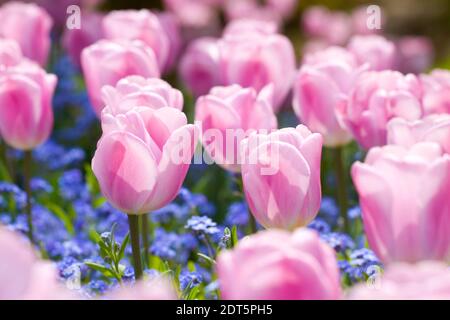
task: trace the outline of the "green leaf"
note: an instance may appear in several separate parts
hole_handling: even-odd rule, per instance
[[[232,228],[231,233],[231,245],[233,249],[237,244],[238,243],[237,228],[235,224]]]
[[[115,276],[114,275],[110,269],[100,264],[99,264],[92,262],[85,262],[86,265],[91,268],[102,273],[105,276],[110,278]]]
[[[54,203],[47,203],[46,206],[49,210],[53,212],[63,223],[69,233],[73,235],[74,233],[74,229],[73,224],[70,218],[66,213],[61,207]]]
[[[213,265],[217,264],[216,263],[216,261],[210,257],[202,253],[198,252],[197,254],[199,254],[197,255],[207,261]]]
[[[122,260],[124,256],[125,250],[130,238],[130,234],[128,232],[127,234],[122,242],[119,252],[118,257],[118,261]]]

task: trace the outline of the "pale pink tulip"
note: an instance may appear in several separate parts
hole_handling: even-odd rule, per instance
[[[223,83],[227,85],[238,84],[244,87],[252,87],[258,91],[270,83],[274,84],[274,112],[278,111],[281,107],[286,97],[290,90],[295,74],[295,56],[293,47],[288,38],[280,34],[267,32],[255,29],[253,33],[246,27],[242,33],[239,28],[234,28],[232,32],[226,33],[219,43],[220,59],[220,72]],[[278,61],[283,63],[273,63]]]
[[[177,20],[176,16],[170,13],[166,12],[157,13],[158,19],[162,27],[167,35],[169,42],[169,51],[166,63],[162,72],[166,73],[170,72],[176,66],[182,44],[179,21]]]
[[[22,61],[23,57],[20,47],[15,40],[8,39],[4,39],[0,38],[0,73],[4,69],[18,64]]]
[[[170,43],[170,39],[168,35],[156,14],[146,9],[139,10],[123,10],[113,11],[107,14],[103,20],[103,31],[106,38],[111,39],[140,40],[152,49],[155,54],[160,70],[164,70],[168,61],[171,47]]]
[[[380,72],[366,72],[361,75],[350,94],[348,103],[341,105],[342,109],[339,110],[347,127],[361,146],[366,150],[374,146],[378,146],[386,144],[387,134],[386,125],[389,120],[396,117],[400,117],[409,120],[416,120],[422,117],[423,111],[421,100],[421,89],[419,81],[415,76],[410,74],[405,76],[398,72],[394,71],[382,71]]]
[[[52,24],[52,19],[42,8],[32,3],[29,4],[20,2],[13,1],[7,3],[0,7],[0,37],[10,38],[16,40],[20,46],[23,54],[28,58],[38,63],[42,66],[46,64],[50,49],[51,42],[50,35]]]
[[[182,81],[193,94],[197,97],[208,93],[211,88],[221,84],[219,69],[219,57],[220,57],[217,39],[211,38],[201,38],[191,42],[181,60],[179,67],[179,71]]]
[[[417,74],[425,71],[432,65],[434,56],[434,52],[433,45],[430,39],[426,37],[414,36],[401,37],[396,43],[397,50],[397,67],[401,72],[406,73],[413,73]]]
[[[87,12],[82,14],[81,19],[81,29],[70,29],[66,28],[64,32],[63,39],[63,45],[65,49],[69,55],[71,59],[77,66],[81,66],[81,53],[83,49],[99,40],[103,37],[102,27],[102,23],[103,15],[97,13],[91,12]]]
[[[137,106],[155,109],[166,107],[172,107],[181,111],[183,107],[183,94],[177,89],[173,88],[165,81],[158,78],[146,78],[139,76],[130,76],[120,79],[115,87],[107,85],[102,88],[102,97],[105,107],[102,112],[109,113],[113,115],[124,114]]]
[[[378,35],[367,35],[365,36],[355,36],[350,39],[348,46],[348,50],[354,54],[359,64],[368,64],[371,70],[377,71],[393,69],[396,61],[396,49],[394,43]]]
[[[262,231],[240,241],[232,251],[224,251],[220,253],[217,262],[217,268],[221,291],[221,297],[226,300],[325,300],[341,298],[340,278],[337,263],[333,249],[320,240],[316,232],[302,227],[293,233],[279,230]]]
[[[197,143],[198,135],[198,129],[193,125],[187,124],[186,116],[182,112],[175,108],[164,107],[156,110],[146,107],[138,107],[124,114],[114,115],[107,113],[103,113],[102,118],[103,135],[98,144],[92,163],[93,170],[99,182],[103,195],[118,209],[128,214],[143,214],[160,208],[166,205],[175,198],[184,180]]]
[[[348,298],[354,300],[450,300],[450,270],[447,264],[433,261],[425,261],[415,264],[397,263],[389,266],[382,276],[376,279],[372,285],[364,284],[359,285],[350,291]]]
[[[381,260],[386,264],[395,261],[416,262],[421,260],[434,259],[447,260],[450,256],[450,199],[447,194],[450,187],[450,154],[444,154],[438,143],[426,142],[414,144],[411,148],[393,145],[371,148],[364,163],[356,162],[352,168],[352,178],[358,192],[361,206],[365,232],[370,246]]]
[[[56,75],[48,74],[36,64],[30,61],[23,61],[23,62],[0,73],[0,132],[2,137],[8,144],[17,149],[24,150],[31,150],[47,140],[53,128],[53,118],[52,99],[57,80]]]
[[[401,118],[395,118],[390,121],[387,126],[388,130],[387,140],[388,144],[395,144],[410,147],[416,143],[426,141],[435,142],[439,144],[445,152],[450,154],[450,114],[437,114],[433,115],[430,115],[419,120],[409,122]]]
[[[420,77],[421,82],[423,90],[423,104],[424,110],[426,114],[442,113],[446,113],[450,114],[450,71],[441,69],[434,69],[430,74],[422,75]]]
[[[99,117],[104,106],[101,97],[101,90],[103,86],[108,85],[114,86],[120,79],[130,75],[139,75],[145,77],[159,77],[160,73],[156,59],[153,51],[142,42],[138,40],[130,41],[119,41],[101,40],[82,50],[81,62],[88,92],[91,102],[97,114]]]
[[[246,198],[252,213],[258,222],[266,228],[282,228],[291,230],[297,227],[306,225],[315,218],[319,210],[321,198],[320,171],[320,166],[322,146],[322,136],[317,133],[311,133],[307,127],[300,125],[295,128],[284,128],[268,135],[258,134],[253,134],[241,142],[242,153],[244,157],[241,170]]]
[[[326,146],[334,147],[347,144],[351,139],[351,135],[342,123],[338,109],[339,105],[346,102],[351,89],[362,70],[358,65],[353,55],[344,49],[339,47],[330,47],[327,49],[313,54],[307,55],[295,81],[293,91],[294,91],[293,104],[294,110],[302,123],[308,126],[312,131],[322,134]]]
[[[226,169],[236,172],[240,171],[239,148],[240,142],[252,132],[263,130],[267,132],[277,128],[277,121],[272,109],[272,86],[270,85],[262,90],[259,94],[252,88],[242,88],[239,84],[226,87],[214,87],[208,95],[200,97],[197,101],[196,106],[196,121],[200,122],[204,133],[202,141],[205,148],[214,161]],[[213,129],[215,134],[211,136]]]
[[[117,300],[177,300],[177,295],[172,283],[167,279],[157,276],[157,277],[142,281],[135,284],[131,286],[126,285],[106,295],[104,299]]]
[[[32,248],[26,240],[18,235],[0,226],[0,284],[0,300],[11,299],[9,300],[37,299],[41,300],[70,299],[76,297],[68,290],[64,289],[58,278],[57,269],[52,263],[38,260]]]

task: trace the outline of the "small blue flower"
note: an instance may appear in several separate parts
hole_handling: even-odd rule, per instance
[[[361,210],[359,206],[355,206],[355,207],[350,208],[347,213],[348,218],[353,220],[358,218],[361,217]]]
[[[326,233],[320,235],[322,239],[330,245],[336,252],[341,253],[345,252],[345,251],[353,249],[355,245],[351,237],[346,234],[334,232],[330,233]]]
[[[247,202],[242,201],[240,202],[235,202],[230,205],[228,209],[228,213],[226,217],[225,224],[230,227],[235,226],[233,225],[240,226],[245,226],[248,224],[249,220],[249,216],[248,207],[246,203]]]
[[[193,231],[200,234],[203,234],[211,236],[215,236],[220,233],[220,229],[218,228],[216,223],[212,221],[209,217],[203,216],[192,216],[187,222],[185,226],[186,229]]]
[[[45,180],[44,179],[35,177],[36,178],[31,179],[30,184],[32,191],[37,192],[47,193],[51,193],[53,191],[53,187]]]
[[[331,229],[329,225],[323,219],[317,218],[316,217],[308,226],[308,228],[315,230],[321,234],[325,233],[329,233]]]
[[[188,288],[191,289],[197,286],[203,282],[203,278],[201,274],[198,272],[190,272],[186,270],[183,270],[180,274],[179,279],[180,285],[180,289],[183,291]]]

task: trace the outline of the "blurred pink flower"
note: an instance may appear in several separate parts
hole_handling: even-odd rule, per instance
[[[447,260],[450,256],[450,199],[447,194],[450,189],[450,154],[444,154],[438,143],[426,142],[416,144],[409,148],[393,145],[371,148],[364,163],[356,162],[352,167],[351,171],[354,184],[359,195],[365,232],[370,246],[381,260],[385,263],[396,261],[414,262],[430,259]]]
[[[319,210],[321,200],[320,167],[322,147],[322,136],[317,133],[311,133],[307,127],[300,125],[295,128],[284,128],[266,135],[262,134],[252,134],[241,142],[241,146],[243,158],[241,169],[245,195],[252,214],[260,224],[267,228],[281,228],[291,230],[301,226],[305,226],[314,219]]]
[[[103,194],[111,204],[120,210],[128,214],[144,214],[163,207],[175,198],[186,176],[198,139],[198,128],[193,125],[187,124],[186,116],[176,108],[166,107],[155,109],[139,106],[123,114],[113,115],[106,112],[102,114],[102,123],[103,135],[97,145],[97,149],[92,160],[92,169],[98,180]]]
[[[106,38],[111,39],[141,40],[154,51],[159,67],[161,71],[167,69],[167,63],[172,49],[169,35],[160,20],[156,14],[146,9],[139,10],[123,10],[113,11],[107,14],[103,20],[103,31]],[[173,32],[171,25],[169,30]],[[167,24],[168,21],[163,21]]]
[[[410,147],[419,142],[426,141],[435,142],[439,144],[445,152],[450,154],[450,114],[437,114],[433,115],[430,115],[419,120],[409,122],[401,118],[395,118],[390,121],[387,126],[388,131],[387,140],[388,144],[395,144]]]
[[[219,42],[221,80],[227,85],[238,84],[244,87],[252,87],[258,91],[270,83],[274,84],[274,100],[273,104],[275,113],[280,109],[291,88],[295,73],[295,56],[293,47],[288,38],[283,35],[271,32],[269,28],[254,28],[252,30],[246,25],[242,28],[233,28],[231,32],[227,32]],[[274,61],[283,61],[283,63],[274,63]]]
[[[396,49],[394,44],[383,37],[378,35],[368,35],[364,36],[355,36],[350,39],[348,46],[348,50],[354,54],[359,64],[368,64],[370,69],[376,71],[393,69],[396,61]]]
[[[177,295],[172,283],[167,279],[160,277],[156,277],[148,280],[144,280],[129,286],[127,285],[123,286],[116,290],[106,295],[104,299],[117,300],[177,300]]]
[[[139,40],[129,41],[124,40],[120,41],[101,40],[83,49],[81,57],[82,68],[89,96],[92,104],[97,115],[100,116],[102,110],[104,105],[101,99],[101,90],[104,85],[110,85],[114,86],[120,79],[130,75],[140,75],[144,77],[159,77],[160,73],[156,59],[153,50]]]
[[[348,103],[341,105],[339,111],[346,126],[360,145],[367,150],[374,146],[380,146],[386,144],[386,137],[387,133],[386,126],[389,120],[396,117],[400,117],[409,120],[416,120],[422,117],[423,114],[421,100],[421,87],[419,81],[415,76],[410,74],[405,76],[398,72],[394,71],[384,71],[378,72],[373,71],[363,73],[359,78],[350,94]]]
[[[433,261],[425,261],[415,264],[397,263],[389,266],[382,276],[378,278],[373,286],[361,284],[350,290],[348,299],[365,300],[450,300],[450,271],[447,264]]]
[[[28,4],[20,2],[12,1],[4,4],[0,8],[0,37],[10,38],[17,41],[21,48],[23,55],[43,66],[46,64],[50,49],[51,42],[50,35],[52,24],[52,20],[45,10],[35,4]]]
[[[177,89],[173,88],[166,82],[158,78],[146,78],[139,76],[128,76],[118,81],[115,87],[106,84],[102,89],[102,98],[105,105],[102,113],[109,113],[113,115],[124,114],[136,107],[146,107],[156,109],[167,107],[172,107],[181,111],[183,107],[183,94]]]
[[[211,130],[217,130],[220,136],[210,136],[204,135],[203,145],[211,157],[218,164],[231,171],[240,172],[239,150],[240,142],[252,132],[262,130],[270,131],[277,128],[277,121],[272,109],[271,103],[272,99],[273,89],[271,85],[263,89],[259,94],[252,88],[243,88],[238,85],[232,85],[227,87],[214,87],[209,94],[201,97],[197,100],[196,107],[196,121],[200,121],[202,126],[202,131],[206,134],[211,133]]]
[[[7,39],[0,38],[0,72],[9,67],[19,64],[23,59],[22,53],[19,44],[15,40]]]
[[[446,113],[450,114],[450,71],[441,69],[435,69],[429,74],[420,75],[423,93],[423,105],[425,114]]]
[[[30,150],[41,144],[47,140],[53,128],[53,117],[52,100],[57,81],[56,75],[48,74],[39,66],[35,63],[27,60],[25,60],[15,66],[11,67],[0,73],[0,132],[2,137],[8,144],[17,149],[24,150]]]
[[[0,284],[0,300],[4,300],[8,299],[15,300],[38,300],[72,299],[76,297],[69,290],[64,288],[58,280],[58,273],[56,268],[52,263],[37,259],[32,248],[26,240],[1,226],[0,229]]]
[[[201,38],[191,42],[181,60],[179,67],[180,76],[183,82],[193,94],[197,97],[201,95],[207,94],[210,89],[215,86],[221,84],[220,80],[219,63],[219,49],[217,39],[211,38]]]
[[[306,125],[314,132],[320,133],[324,138],[324,145],[332,147],[346,144],[353,138],[343,124],[339,113],[337,112],[340,104],[345,103],[352,88],[357,78],[363,69],[359,67],[353,55],[343,48],[337,47],[328,47],[330,48],[305,56],[304,62],[297,75],[293,90],[294,91],[293,104],[294,110],[302,123]]]
[[[417,74],[425,71],[432,65],[434,56],[434,52],[433,45],[430,39],[425,37],[415,36],[401,37],[396,43],[397,53],[397,69],[404,73],[413,73]]]
[[[101,39],[103,36],[102,27],[101,29],[103,16],[102,14],[91,12],[86,12],[81,15],[81,21],[82,27],[79,29],[65,29],[63,36],[63,45],[65,49],[69,55],[71,59],[77,66],[81,66],[81,53],[83,49]]]
[[[240,241],[232,251],[221,251],[217,261],[217,268],[222,298],[228,300],[324,300],[341,298],[340,278],[334,251],[328,245],[321,241],[315,231],[303,228],[291,233],[279,230],[262,231]]]

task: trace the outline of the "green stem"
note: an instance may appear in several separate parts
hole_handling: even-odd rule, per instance
[[[130,234],[130,238],[132,247],[133,261],[135,275],[135,279],[138,280],[142,278],[143,272],[141,258],[139,238],[139,215],[128,214],[128,218]]]
[[[257,226],[256,221],[249,208],[249,226],[250,234],[253,234],[257,232]]]
[[[26,193],[27,198],[26,201],[26,211],[28,227],[28,236],[29,240],[33,243],[34,242],[33,235],[32,211],[32,202],[31,204],[32,196],[31,187],[30,183],[31,179],[31,173],[32,155],[31,151],[25,151],[24,156],[24,186]]]
[[[147,214],[143,214],[142,216],[141,214],[141,234],[144,250],[144,266],[148,267],[150,259],[149,252],[149,225],[148,216]]]
[[[14,178],[11,164],[7,155],[7,146],[5,142],[0,138],[0,161],[3,162],[5,170],[6,170],[7,177],[4,178],[11,180],[10,181],[10,182],[14,182]]]
[[[337,185],[336,192],[337,190],[337,200],[339,207],[340,211],[340,215],[343,222],[343,227],[346,232],[350,232],[350,227],[347,214],[348,205],[347,202],[346,179],[346,175],[343,156],[343,147],[338,147],[334,149],[334,157],[335,169]]]

